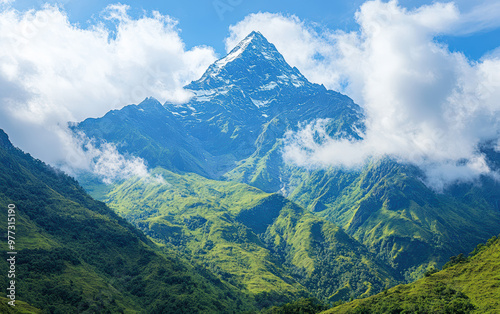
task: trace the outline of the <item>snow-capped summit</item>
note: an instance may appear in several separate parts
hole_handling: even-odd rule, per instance
[[[260,33],[254,31],[241,41],[228,55],[212,64],[198,81],[193,82],[185,88],[195,91],[200,90],[213,90],[218,89],[224,86],[234,85],[248,92],[264,91],[284,87],[301,87],[313,85],[295,68],[292,68],[285,60],[273,44],[269,43],[265,37]]]
[[[190,101],[184,104],[174,104],[166,103],[165,107],[186,125],[197,129],[203,121],[217,125],[218,130],[230,121],[227,128],[229,133],[231,122],[235,125],[245,125],[245,130],[238,128],[237,133],[257,133],[262,123],[270,120],[286,111],[302,116],[302,111],[313,112],[302,105],[320,97],[329,98],[342,98],[338,93],[327,91],[324,86],[311,83],[302,75],[298,69],[289,65],[279,51],[260,33],[254,31],[246,37],[223,58],[219,59],[210,66],[199,80],[192,82],[184,88],[191,91],[194,96]],[[204,136],[209,133],[200,128],[200,136]],[[328,111],[336,108],[324,108]],[[329,102],[325,99],[320,102]]]
[[[215,178],[254,153],[263,154],[272,151],[273,157],[279,155],[279,142],[283,138],[286,131],[296,129],[303,123],[308,123],[316,119],[328,119],[328,129],[332,136],[347,138],[359,138],[358,130],[363,130],[362,117],[362,110],[348,97],[327,89],[321,85],[311,83],[295,68],[290,66],[276,48],[260,33],[252,32],[223,58],[213,63],[199,80],[193,82],[184,88],[193,92],[194,97],[185,103],[165,103],[162,107],[156,100],[148,98],[138,106],[129,106],[105,116],[103,121],[111,121],[122,129],[116,134],[128,134],[120,137],[120,145],[126,151],[129,147],[129,139],[137,139],[138,156],[146,158],[156,156],[148,161],[150,165],[161,165],[169,169],[191,172]],[[95,134],[93,128],[99,121],[89,120],[79,126],[91,135]],[[143,134],[155,139],[154,144],[144,138]],[[110,142],[114,139],[110,132]],[[95,129],[102,130],[102,126]]]

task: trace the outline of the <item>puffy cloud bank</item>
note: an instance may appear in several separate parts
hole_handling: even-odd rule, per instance
[[[487,28],[498,27],[498,20],[492,19],[493,14],[478,15],[488,8],[498,13],[499,6],[488,1],[474,8],[467,14],[461,14],[454,3],[436,3],[410,10],[401,7],[397,1],[384,2],[376,0],[365,2],[356,13],[356,20],[360,27],[358,31],[348,33],[323,29],[292,16],[264,13],[251,15],[230,28],[231,34],[226,41],[228,48],[251,30],[259,30],[281,51],[288,62],[297,67],[311,80],[347,94],[363,107],[367,116],[367,130],[363,141],[354,142],[333,140],[327,136],[324,130],[325,121],[314,121],[297,132],[288,134],[284,155],[288,161],[301,165],[357,167],[371,157],[390,156],[404,162],[418,164],[427,173],[427,183],[438,190],[451,182],[473,180],[481,174],[493,174],[478,148],[481,143],[498,139],[500,130],[500,59],[495,51],[479,61],[468,60],[461,52],[452,52],[435,38],[441,35],[462,34]]]
[[[121,157],[112,146],[105,146],[98,152],[94,149],[81,151],[80,142],[75,140],[67,128],[67,122],[104,115],[107,111],[142,101],[145,97],[152,96],[162,101],[184,102],[189,96],[181,87],[202,74],[208,65],[216,59],[213,49],[209,47],[196,47],[188,50],[180,37],[176,19],[155,12],[133,20],[127,13],[128,5],[110,5],[102,14],[100,23],[87,29],[70,23],[64,11],[58,7],[46,5],[43,9],[21,12],[5,7],[0,13],[0,112],[0,126],[9,134],[15,145],[45,161],[57,165],[65,164],[67,169],[91,169],[107,178],[115,178],[121,174],[125,176],[144,173],[145,166],[140,159]]]

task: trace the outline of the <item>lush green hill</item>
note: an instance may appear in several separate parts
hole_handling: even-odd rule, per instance
[[[484,178],[482,184],[466,184],[456,185],[442,193],[436,193],[428,188],[421,180],[421,175],[415,167],[402,165],[387,159],[373,162],[357,173],[346,173],[338,170],[318,171],[308,174],[290,196],[291,199],[344,228],[346,232],[367,246],[381,258],[387,261],[397,269],[405,273],[409,281],[424,273],[428,265],[440,267],[447,261],[449,256],[471,251],[477,243],[485,241],[493,235],[500,233],[500,212],[497,203],[500,198],[500,191],[498,183]]]
[[[317,217],[278,194],[269,194],[245,184],[209,180],[194,174],[180,175],[157,167],[150,178],[128,180],[111,188],[104,200],[123,217],[132,222],[157,242],[171,249],[183,252],[184,256],[204,265],[224,280],[239,288],[256,296],[263,307],[311,293],[322,298],[333,300],[370,295],[397,282],[390,267],[382,263],[359,243],[350,237],[341,229],[324,219]]]
[[[469,258],[454,257],[446,266],[444,270],[436,273],[429,273],[423,278],[411,284],[398,286],[371,297],[344,304],[329,310],[323,313],[500,313],[500,239],[494,237],[488,241],[486,245],[479,245]]]
[[[39,309],[33,307],[25,302],[16,300],[15,305],[16,303],[15,307],[12,306],[7,303],[11,300],[4,297],[0,297],[0,313],[9,314],[36,314],[41,313],[43,312]]]
[[[139,231],[100,202],[93,200],[73,179],[14,148],[4,132],[0,130],[0,217],[0,232],[6,237],[8,204],[16,204],[16,294],[17,300],[26,302],[35,307],[51,313],[134,312],[162,313],[231,312],[252,308],[240,294],[206,270],[199,266],[193,267],[177,258],[165,255]],[[3,258],[0,262],[0,273],[7,274],[8,262]],[[7,287],[7,276],[1,275],[0,282],[1,287]],[[3,252],[8,251],[5,237],[0,247]],[[33,308],[20,304],[19,309],[33,310]],[[2,308],[5,308],[6,299],[2,299]]]

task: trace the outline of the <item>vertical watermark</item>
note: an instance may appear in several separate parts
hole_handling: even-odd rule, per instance
[[[9,300],[8,304],[11,306],[15,306],[16,296],[16,257],[17,253],[16,248],[16,207],[13,203],[8,205],[7,226],[7,242],[8,246],[7,257],[8,255],[7,261],[9,266],[7,276],[9,278],[8,282],[7,293],[7,297]]]

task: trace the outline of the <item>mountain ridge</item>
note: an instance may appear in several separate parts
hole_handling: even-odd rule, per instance
[[[443,265],[449,256],[470,250],[475,245],[500,232],[499,191],[497,183],[483,179],[483,186],[457,185],[439,194],[423,184],[422,172],[415,166],[398,162],[390,158],[369,161],[357,170],[338,168],[316,169],[300,168],[283,160],[284,135],[321,119],[326,134],[334,139],[361,140],[365,129],[363,110],[348,97],[317,84],[307,83],[295,86],[292,80],[278,82],[283,70],[293,76],[294,68],[280,63],[268,66],[273,60],[258,51],[280,53],[261,34],[252,33],[242,43],[208,69],[203,76],[186,87],[194,92],[194,97],[185,104],[164,103],[163,108],[179,127],[169,132],[169,121],[140,118],[154,113],[134,111],[132,117],[126,112],[117,111],[115,121],[109,117],[81,122],[74,128],[95,139],[115,143],[120,151],[144,158],[150,168],[161,167],[181,175],[194,173],[209,179],[250,185],[268,193],[280,193],[294,203],[342,228],[348,235],[360,242],[379,259],[390,264],[398,274],[410,281],[422,276],[428,268]],[[98,134],[99,122],[113,127],[102,135]],[[245,79],[249,75],[256,78],[250,82]],[[262,89],[267,83],[274,88]],[[262,47],[251,44],[262,41]],[[155,127],[164,131],[152,132]],[[254,100],[267,102],[256,104]],[[114,126],[120,120],[121,126]]]

